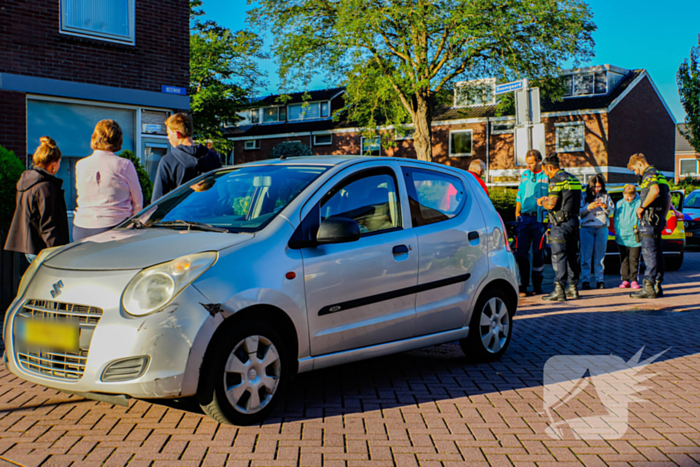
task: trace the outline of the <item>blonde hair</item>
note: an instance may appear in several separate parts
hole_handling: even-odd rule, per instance
[[[102,150],[116,152],[121,149],[123,142],[123,136],[122,129],[116,121],[107,119],[98,122],[92,135],[91,142],[91,148],[94,150]]]
[[[633,154],[630,158],[627,168],[630,170],[632,170],[634,166],[641,162],[648,164],[648,163],[644,154],[640,153]]]
[[[166,121],[166,126],[175,132],[179,132],[182,139],[194,136],[193,135],[193,124],[190,116],[185,113],[177,113],[170,116]]]
[[[623,193],[626,194],[636,194],[636,187],[630,184],[626,184],[623,189]]]
[[[62,154],[55,141],[50,136],[42,136],[40,139],[41,144],[34,152],[32,159],[34,165],[42,168],[46,168],[55,162],[60,161]]]

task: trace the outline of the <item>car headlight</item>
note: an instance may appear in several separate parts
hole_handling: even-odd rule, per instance
[[[143,270],[131,280],[124,291],[122,303],[126,312],[135,316],[143,316],[161,309],[167,305],[185,288],[214,264],[218,256],[216,252],[206,252],[181,257],[169,262],[157,265]]]

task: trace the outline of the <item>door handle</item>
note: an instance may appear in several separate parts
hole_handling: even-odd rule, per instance
[[[393,255],[405,254],[409,252],[409,248],[405,245],[398,245],[393,247]]]
[[[475,241],[479,239],[479,234],[477,231],[473,231],[468,233],[468,238],[470,242],[473,241]]]

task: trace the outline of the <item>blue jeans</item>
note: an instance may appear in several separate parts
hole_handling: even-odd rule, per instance
[[[604,261],[608,238],[608,229],[605,227],[582,227],[580,232],[581,248],[581,254],[582,282],[593,282],[590,277],[591,269],[591,264],[593,264],[595,278],[595,283],[604,282]]]
[[[531,248],[533,257],[532,266],[532,283],[535,290],[539,290],[542,284],[544,267],[543,254],[545,225],[537,220],[537,216],[522,216],[517,224],[515,252],[516,258],[518,264],[521,281],[521,287],[526,288],[529,286],[530,278],[530,265],[529,256]]]

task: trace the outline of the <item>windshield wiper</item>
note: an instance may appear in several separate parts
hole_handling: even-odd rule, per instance
[[[191,221],[186,221],[178,219],[173,221],[164,221],[156,223],[151,225],[151,227],[169,227],[182,226],[187,227],[187,230],[195,229],[199,230],[216,232],[225,233],[229,233],[228,229],[213,226],[209,224]]]

